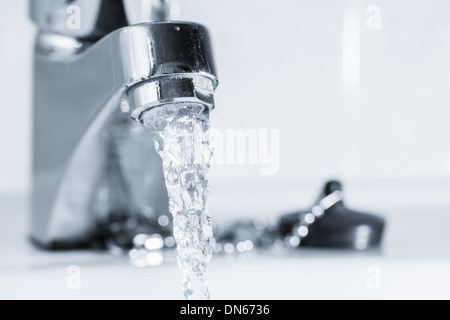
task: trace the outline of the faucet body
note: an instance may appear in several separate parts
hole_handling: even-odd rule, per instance
[[[114,13],[119,18],[107,24],[89,23],[89,29],[77,34],[65,33],[58,29],[61,24],[48,25],[53,19],[45,19],[40,15],[54,15],[55,6],[41,9],[40,3],[48,5],[50,0],[31,0],[34,20],[40,27],[36,40],[34,59],[33,168],[32,213],[31,233],[33,241],[46,248],[67,248],[87,245],[101,235],[101,227],[119,221],[128,221],[124,225],[136,224],[138,214],[157,221],[158,216],[169,214],[167,193],[164,182],[161,161],[154,148],[151,137],[139,123],[140,116],[145,110],[168,103],[192,101],[202,103],[211,110],[214,106],[213,93],[217,83],[208,30],[199,24],[179,22],[153,22],[123,27],[125,14],[119,1],[88,0],[88,6],[95,2],[99,11],[105,3],[114,4]],[[66,1],[58,1],[58,9]]]

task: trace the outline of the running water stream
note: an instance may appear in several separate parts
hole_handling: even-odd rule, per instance
[[[182,273],[182,288],[186,299],[193,300],[210,299],[206,276],[206,268],[212,256],[212,250],[214,243],[211,218],[206,206],[209,195],[209,188],[207,176],[210,166],[212,154],[209,138],[209,114],[203,105],[192,103],[176,103],[154,108],[142,115],[143,125],[152,132],[156,148],[162,158],[164,174],[169,197],[169,205],[174,223],[173,233],[177,243],[178,263]]]

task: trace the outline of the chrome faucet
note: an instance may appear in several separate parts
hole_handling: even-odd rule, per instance
[[[209,34],[206,27],[193,23],[167,21],[170,17],[170,1],[160,0],[30,0],[31,17],[38,26],[34,56],[34,102],[32,218],[31,233],[34,241],[45,248],[71,248],[90,244],[112,230],[118,234],[124,229],[132,229],[138,232],[146,228],[158,228],[158,217],[169,214],[167,193],[164,182],[161,161],[154,148],[151,137],[139,123],[141,115],[146,110],[169,103],[190,101],[201,103],[211,110],[214,106],[214,91],[218,84],[213,59]],[[126,245],[127,239],[122,238],[117,245]]]

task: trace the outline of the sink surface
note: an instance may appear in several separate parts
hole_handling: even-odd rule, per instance
[[[256,253],[251,256],[237,258],[215,257],[207,270],[210,290],[213,299],[408,299],[450,299],[450,249],[449,219],[445,208],[435,208],[433,217],[438,223],[420,224],[421,209],[411,210],[395,208],[396,215],[392,215],[382,251],[356,252],[303,249],[284,254],[266,253]],[[0,299],[183,299],[180,284],[180,274],[176,264],[165,264],[157,267],[139,268],[131,266],[126,258],[103,252],[85,251],[50,252],[40,250],[32,246],[27,239],[27,211],[26,198],[19,196],[0,197]],[[67,283],[71,276],[67,272],[68,266],[78,266],[80,273],[80,290],[69,290]]]

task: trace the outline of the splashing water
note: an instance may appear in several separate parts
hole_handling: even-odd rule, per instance
[[[210,297],[207,285],[206,274],[206,267],[212,256],[212,249],[214,242],[210,213],[206,210],[206,203],[209,196],[209,190],[208,181],[206,176],[210,166],[212,152],[209,139],[209,116],[204,110],[204,105],[192,103],[178,103],[158,107],[145,112],[142,118],[144,126],[153,133],[156,148],[161,156],[163,161],[164,174],[170,202],[169,207],[174,219],[174,236],[177,242],[178,262],[183,275],[182,288],[186,299],[209,299]]]

